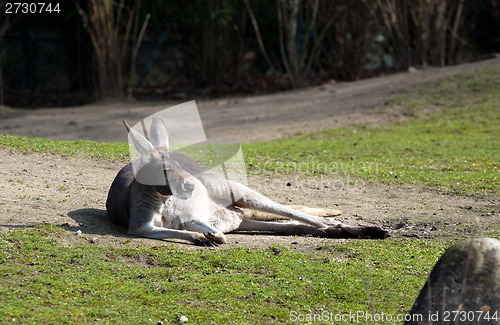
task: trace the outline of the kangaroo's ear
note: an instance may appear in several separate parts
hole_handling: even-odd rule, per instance
[[[154,117],[151,126],[150,135],[151,143],[156,147],[162,146],[169,150],[169,138],[166,124],[163,118],[159,117]]]
[[[145,137],[135,130],[129,126],[125,120],[123,120],[123,122],[127,130],[130,137],[133,141],[134,146],[141,157],[141,158],[145,158],[149,156],[150,152],[155,148]]]

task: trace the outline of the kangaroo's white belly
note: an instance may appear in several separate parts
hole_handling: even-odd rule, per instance
[[[190,198],[186,199],[181,199],[174,196],[170,196],[164,200],[164,203],[160,209],[161,220],[155,220],[155,225],[167,228],[192,231],[197,231],[197,229],[192,229],[191,225],[197,221],[208,224],[220,232],[225,233],[235,230],[240,225],[242,212],[236,209],[226,207],[215,202],[210,197],[206,189],[201,182],[196,181],[195,188]]]

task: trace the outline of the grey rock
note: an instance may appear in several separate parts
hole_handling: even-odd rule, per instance
[[[459,242],[447,249],[436,264],[416,301],[407,317],[406,324],[500,324],[500,241],[492,238],[473,238]]]

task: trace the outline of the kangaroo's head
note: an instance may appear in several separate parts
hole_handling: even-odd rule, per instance
[[[179,163],[170,156],[169,149],[169,140],[165,121],[159,117],[154,117],[151,125],[150,134],[150,141],[123,121],[133,142],[135,148],[140,156],[137,168],[134,165],[134,174],[137,181],[142,184],[149,185],[162,195],[173,195],[182,199],[186,199],[191,196],[194,189],[194,184],[187,179],[193,176],[185,171]]]

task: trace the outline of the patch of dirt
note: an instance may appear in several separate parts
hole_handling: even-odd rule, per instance
[[[275,139],[299,133],[362,123],[382,123],[400,116],[401,112],[390,110],[380,110],[390,97],[406,91],[417,83],[441,79],[461,73],[500,66],[500,59],[496,58],[463,65],[405,72],[388,76],[352,82],[339,83],[260,96],[249,96],[197,101],[199,110],[207,136],[211,138],[229,138],[244,142],[250,142]],[[21,109],[0,108],[0,133],[69,140],[84,139],[103,141],[128,141],[121,119],[126,119],[131,126],[145,117],[179,103],[173,102],[141,102],[129,101],[102,103],[79,107],[59,108]]]
[[[61,240],[68,244],[111,245],[132,247],[147,246],[160,246],[173,243],[189,249],[200,248],[180,240],[162,241],[138,238],[127,235],[126,229],[115,225],[107,220],[105,204],[108,189],[118,170],[122,167],[122,163],[62,157],[54,155],[26,154],[0,149],[0,231],[42,224],[54,224],[67,230]],[[283,204],[299,204],[314,207],[332,208],[344,211],[337,219],[350,224],[374,224],[389,229],[393,238],[404,236],[419,238],[447,237],[458,233],[467,237],[480,234],[481,229],[496,222],[500,209],[500,198],[475,198],[444,195],[415,186],[399,186],[379,184],[368,184],[344,177],[333,176],[326,178],[290,175],[274,177],[258,175],[249,175],[249,186]],[[292,250],[310,252],[330,243],[347,241],[339,239],[329,239],[309,237],[277,236],[262,234],[228,234],[228,243],[220,246],[224,248],[234,247],[267,248],[271,245],[282,245]]]
[[[35,154],[27,155],[0,148],[0,231],[46,223],[61,226],[67,230],[62,240],[67,243],[126,246],[161,246],[172,242],[192,250],[199,247],[180,241],[158,241],[127,236],[125,229],[111,223],[106,219],[105,202],[110,184],[121,167],[121,163]],[[300,175],[250,175],[248,182],[250,187],[281,203],[340,209],[345,213],[336,219],[353,224],[374,224],[389,229],[393,237],[405,236],[417,238],[428,238],[456,236],[457,232],[465,237],[481,235],[483,230],[496,223],[500,210],[500,197],[462,197],[442,194],[416,186],[400,186],[380,184],[366,184],[359,180],[339,176],[315,177]],[[393,95],[401,93],[417,83],[448,77],[458,73],[500,66],[500,58],[465,65],[405,73],[355,82],[329,85],[269,95],[202,101],[198,105],[208,137],[231,138],[244,142],[273,139],[301,132],[349,125],[355,123],[382,123],[397,116],[398,112],[378,109]],[[126,119],[132,124],[145,117],[176,103],[104,103],[73,108],[25,110],[0,108],[0,133],[5,133],[59,139],[89,139],[103,141],[126,141],[126,135],[121,120]],[[226,247],[266,248],[270,245],[282,245],[294,250],[309,252],[328,243],[346,241],[340,240],[305,237],[273,236],[262,234],[229,234]]]

